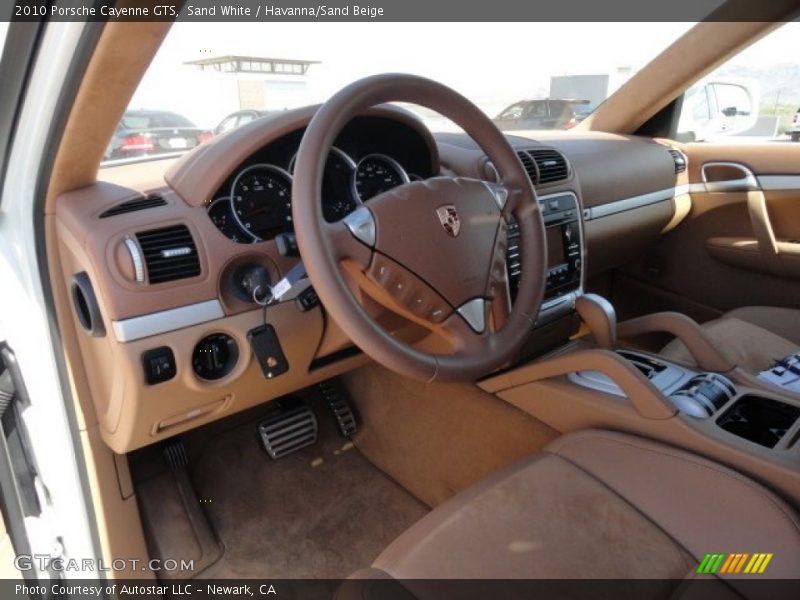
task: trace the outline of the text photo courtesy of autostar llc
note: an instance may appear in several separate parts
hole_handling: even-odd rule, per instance
[[[0,598],[252,598],[344,599],[727,598],[784,600],[800,597],[800,106],[800,1],[682,0],[658,4],[620,0],[541,2],[350,2],[171,0],[4,0],[0,8]]]

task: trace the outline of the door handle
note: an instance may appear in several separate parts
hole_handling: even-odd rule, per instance
[[[751,170],[742,164],[730,162],[710,162],[704,164],[701,169],[701,174],[707,192],[742,192],[747,194],[747,207],[753,231],[755,235],[758,251],[767,270],[776,276],[784,276],[784,269],[779,254],[778,245],[768,213],[766,199],[758,180]]]
[[[750,169],[738,163],[726,162],[709,162],[704,164],[701,169],[701,176],[706,192],[729,192],[759,190],[760,187],[757,179]]]

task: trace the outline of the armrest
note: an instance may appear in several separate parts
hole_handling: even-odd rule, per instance
[[[681,340],[702,370],[723,373],[731,370],[736,367],[719,352],[700,327],[695,321],[685,315],[675,312],[660,312],[632,319],[619,324],[617,330],[618,336],[622,338],[657,332],[667,332]]]

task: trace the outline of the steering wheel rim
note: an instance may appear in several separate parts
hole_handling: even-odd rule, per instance
[[[525,170],[509,142],[484,113],[460,94],[437,82],[412,75],[388,74],[364,78],[342,89],[318,109],[304,133],[297,156],[292,194],[293,218],[299,249],[311,282],[327,312],[356,345],[375,360],[393,371],[423,381],[473,381],[504,365],[516,356],[535,323],[544,293],[546,258],[544,225],[535,192]],[[404,261],[393,262],[378,244],[391,242],[390,230],[398,230],[395,219],[404,220],[397,207],[402,201],[405,213],[408,207],[418,208],[420,222],[431,228],[430,220],[439,217],[438,225],[447,230],[448,215],[438,216],[439,208],[455,211],[455,235],[446,231],[456,241],[461,228],[466,232],[460,242],[437,241],[443,249],[447,243],[461,243],[450,252],[472,250],[471,241],[480,240],[481,249],[490,249],[487,294],[508,293],[504,284],[506,223],[513,214],[519,224],[521,271],[517,297],[503,325],[493,332],[476,330],[474,318],[482,308],[485,320],[487,299],[482,291],[462,306],[454,306],[449,296],[451,314],[436,326],[456,340],[454,354],[436,354],[420,350],[392,336],[373,320],[353,293],[342,271],[342,261],[354,262],[363,273],[380,283],[381,266],[392,265],[392,272],[407,275]],[[464,178],[435,177],[425,182],[407,184],[376,197],[354,217],[329,225],[323,217],[321,193],[324,168],[331,145],[350,120],[373,106],[397,101],[417,104],[435,110],[464,129],[489,157],[500,175],[497,186]],[[412,277],[400,280],[413,282],[417,290],[425,287],[426,282],[410,268]],[[440,269],[444,275],[437,276],[453,294],[458,295],[457,286],[446,280],[446,269]],[[457,206],[470,215],[466,222],[459,221]],[[494,225],[497,229],[493,244],[488,241]],[[462,277],[462,281],[477,282],[479,277]],[[452,200],[452,204],[439,205],[442,199]],[[434,296],[426,292],[426,305]],[[370,245],[370,226],[374,237]],[[414,247],[409,243],[402,252]]]

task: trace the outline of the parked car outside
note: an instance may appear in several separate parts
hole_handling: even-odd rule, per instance
[[[198,127],[187,118],[174,112],[155,110],[130,110],[125,112],[107,149],[104,159],[111,160],[147,156],[188,150],[212,138],[214,134],[210,130]]]
[[[577,124],[592,112],[588,100],[566,99],[536,99],[534,100],[525,100],[512,104],[501,112],[494,121],[501,130],[569,129]]]
[[[236,128],[254,120],[258,119],[273,113],[277,111],[260,110],[250,109],[238,111],[227,115],[217,126],[214,130],[214,134],[217,135]]]

